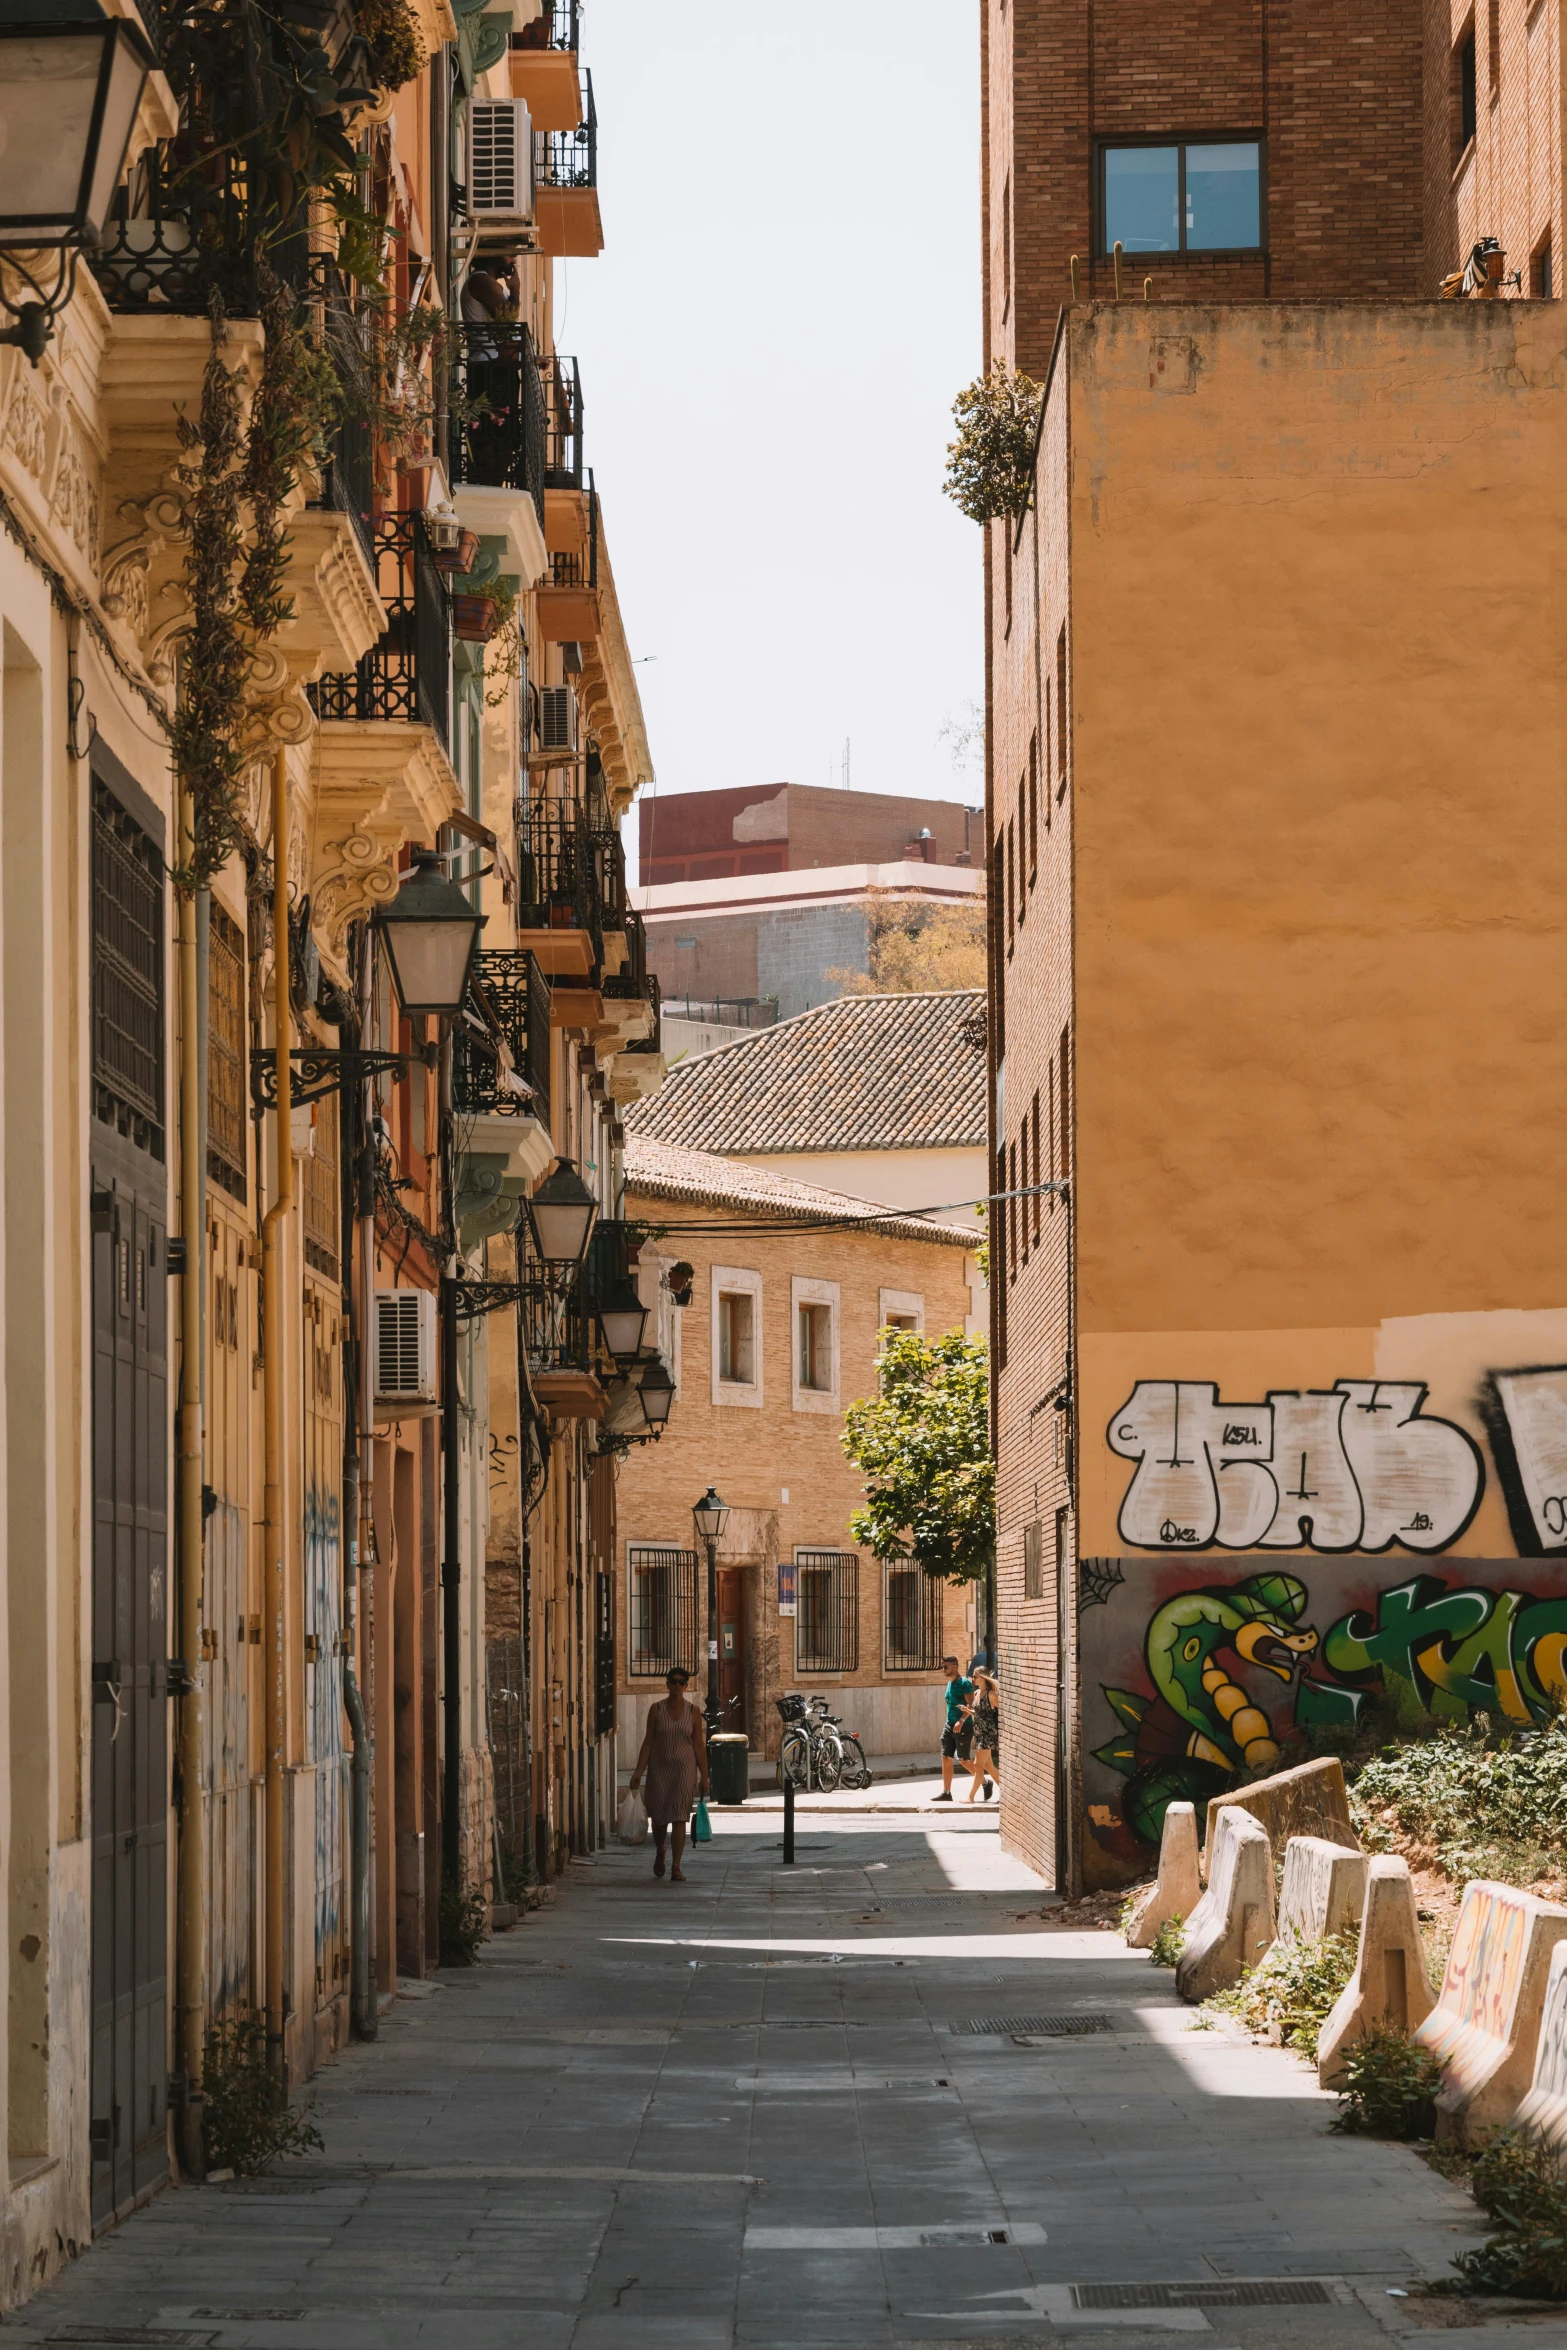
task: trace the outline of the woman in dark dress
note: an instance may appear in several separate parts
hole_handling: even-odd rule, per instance
[[[997,1761],[999,1750],[999,1689],[989,1670],[978,1668],[973,1672],[974,1692],[967,1709],[973,1732],[972,1781],[968,1801],[971,1805],[981,1792],[985,1801],[990,1801],[993,1778],[998,1780]]]

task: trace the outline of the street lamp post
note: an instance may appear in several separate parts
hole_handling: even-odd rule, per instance
[[[719,1668],[716,1574],[717,1547],[730,1512],[712,1485],[694,1507],[693,1517],[697,1533],[705,1544],[707,1564],[707,1691],[705,1711],[707,1734],[710,1740],[721,1724],[718,1690]]]

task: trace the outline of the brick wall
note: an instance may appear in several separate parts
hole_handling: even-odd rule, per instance
[[[692,1505],[711,1482],[732,1508],[719,1563],[742,1567],[747,1657],[747,1731],[755,1749],[777,1753],[776,1697],[796,1685],[792,1621],[778,1616],[776,1563],[799,1547],[853,1550],[847,1519],[863,1495],[859,1474],[841,1451],[842,1407],[872,1392],[883,1289],[922,1297],[926,1331],[962,1328],[971,1303],[966,1277],[973,1260],[964,1245],[837,1232],[789,1234],[739,1232],[717,1237],[675,1231],[683,1223],[720,1220],[720,1214],[628,1194],[627,1217],[672,1227],[662,1247],[682,1253],[696,1267],[692,1304],[680,1313],[676,1404],[662,1440],[633,1448],[617,1477],[617,1637],[623,1764],[626,1734],[661,1686],[627,1675],[628,1545],[642,1542],[692,1547]],[[896,1699],[897,1691],[918,1687],[934,1694],[914,1712],[931,1717],[941,1674],[889,1674],[883,1670],[882,1572],[867,1551],[859,1554],[858,1668],[850,1675],[810,1675],[843,1712],[858,1691],[868,1744],[915,1716]],[[711,1344],[714,1265],[760,1276],[761,1406],[714,1402]],[[797,1278],[838,1284],[838,1407],[796,1409],[793,1386],[791,1282]],[[947,1636],[968,1660],[970,1594],[954,1589],[944,1602]]]
[[[1462,265],[1475,241],[1495,235],[1506,249],[1506,274],[1522,273],[1522,294],[1561,293],[1563,247],[1560,78],[1561,0],[1438,0],[1427,0],[1425,35],[1425,182],[1427,245],[1422,291],[1434,292],[1444,274]],[[1473,140],[1463,141],[1459,110],[1459,46],[1471,31],[1475,41],[1476,120]],[[1549,247],[1550,287],[1541,284],[1540,262]]]

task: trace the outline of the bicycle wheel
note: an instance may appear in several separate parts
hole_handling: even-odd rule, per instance
[[[785,1732],[781,1743],[777,1775],[780,1788],[791,1783],[798,1790],[806,1788],[809,1780],[809,1746],[805,1737],[797,1728]]]
[[[844,1759],[843,1745],[836,1731],[825,1727],[812,1742],[811,1762],[817,1786],[825,1791],[836,1789],[841,1782]]]
[[[858,1738],[851,1735],[844,1740],[842,1783],[846,1788],[857,1791],[869,1788],[873,1782],[873,1776]]]

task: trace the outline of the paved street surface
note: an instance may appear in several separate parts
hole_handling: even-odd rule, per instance
[[[1473,2204],[1408,2151],[1327,2133],[1334,2107],[1295,2058],[1192,2027],[1166,1975],[1104,1933],[1053,1929],[1034,1880],[1000,1853],[993,1810],[855,1812],[836,1805],[802,1813],[797,1867],[782,1869],[777,1812],[728,1812],[682,1888],[651,1880],[648,1855],[615,1850],[572,1869],[552,1906],[488,1946],[482,1964],[399,2000],[375,2046],[354,2048],[319,2076],[316,2110],[326,2153],[273,2179],[166,2192],[5,2326],[5,2340],[285,2347],[289,2350],[731,2350],[867,2350],[934,2341],[979,2346],[1073,2339],[1138,2350],[1190,2333],[1208,2350],[1377,2350],[1421,2316],[1461,2322],[1417,2343],[1567,2345],[1567,2322],[1396,2301],[1386,2288],[1440,2272],[1475,2232]]]

